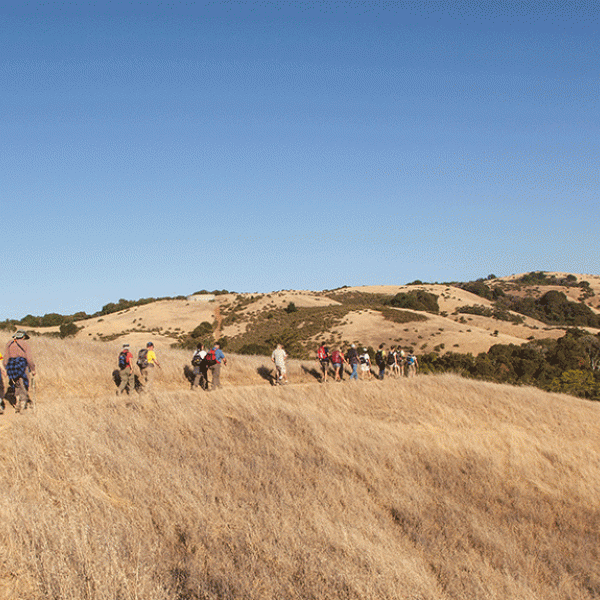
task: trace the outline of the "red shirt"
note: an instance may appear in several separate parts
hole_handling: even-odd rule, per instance
[[[126,361],[126,365],[130,368],[132,368],[132,364],[131,361],[133,358],[133,356],[131,352],[130,351],[126,351],[125,353]]]

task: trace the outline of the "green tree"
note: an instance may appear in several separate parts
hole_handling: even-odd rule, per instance
[[[202,338],[211,335],[213,331],[213,327],[211,323],[204,321],[193,330],[190,334],[191,337],[195,339]]]
[[[599,387],[591,371],[574,369],[565,371],[558,377],[554,379],[551,385],[551,390],[556,392],[565,393],[581,397],[590,398],[598,398]]]
[[[70,321],[69,322],[65,322],[60,325],[59,330],[59,334],[61,338],[72,337],[76,335],[81,328],[77,326],[74,322]]]
[[[438,296],[423,290],[413,290],[407,293],[402,292],[395,295],[389,302],[390,305],[395,307],[400,308],[424,311],[432,313],[439,313],[439,305],[437,300]]]

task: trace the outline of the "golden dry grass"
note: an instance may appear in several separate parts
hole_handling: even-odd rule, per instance
[[[1,431],[0,597],[30,599],[338,599],[594,599],[600,597],[599,543],[600,539],[600,405],[536,390],[481,383],[452,376],[323,385],[312,383],[271,389],[256,371],[261,360],[233,358],[223,378],[228,387],[209,394],[188,392],[176,361],[188,355],[157,348],[165,369],[154,393],[120,398],[105,392],[115,357],[108,346],[34,339],[40,367],[39,403],[34,413],[11,418],[9,427]],[[314,382],[297,364],[297,375]],[[257,385],[242,386],[255,373]]]

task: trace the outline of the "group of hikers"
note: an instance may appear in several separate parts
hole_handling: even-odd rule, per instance
[[[322,382],[326,382],[331,368],[333,368],[335,381],[342,381],[344,373],[344,365],[349,365],[351,369],[350,379],[358,380],[359,365],[362,380],[370,380],[372,376],[372,361],[367,348],[358,349],[354,343],[344,354],[342,347],[336,347],[331,353],[323,341],[317,350],[317,360],[321,366]],[[391,376],[396,377],[404,376],[412,377],[416,375],[418,367],[417,357],[411,351],[406,352],[399,347],[392,345],[389,350],[385,350],[385,344],[381,343],[373,358],[377,369],[377,378],[383,380],[387,369]]]
[[[4,384],[0,367],[0,415],[5,411],[5,397],[13,394],[16,412],[21,412],[34,406],[30,391],[37,371],[28,342],[29,334],[19,329],[5,347],[4,354],[0,354],[0,360],[8,379],[8,389],[4,390]],[[152,342],[148,342],[138,353],[135,360],[128,343],[124,344],[118,356],[118,370],[113,373],[117,387],[116,395],[135,390],[142,392],[151,389],[156,368],[161,368]],[[326,382],[332,368],[335,381],[342,381],[346,364],[351,368],[350,379],[358,380],[359,366],[362,380],[372,379],[372,365],[370,355],[366,348],[358,349],[354,343],[345,352],[338,346],[331,353],[324,342],[318,348],[316,359],[320,366],[322,382]],[[216,389],[221,386],[220,378],[221,366],[227,365],[227,360],[218,341],[209,350],[199,343],[191,359],[192,368],[190,377],[192,389]],[[411,377],[417,374],[418,364],[416,356],[410,351],[406,353],[399,347],[393,346],[388,350],[381,343],[374,357],[378,379],[383,379],[387,371],[392,377],[406,376]],[[287,365],[288,356],[282,344],[278,344],[270,357],[275,366],[275,373],[271,380],[274,385],[288,384]]]
[[[370,380],[372,376],[372,364],[370,355],[367,348],[357,349],[356,344],[352,344],[345,354],[341,347],[337,347],[331,353],[323,341],[318,348],[316,359],[320,366],[322,383],[327,381],[329,372],[333,368],[335,381],[343,381],[344,365],[349,365],[351,370],[350,379],[358,380],[358,372],[360,364],[361,380]],[[415,377],[418,367],[418,361],[412,350],[407,352],[393,345],[387,352],[382,342],[374,356],[375,363],[378,369],[377,378],[383,380],[387,370],[392,377]],[[278,344],[272,354],[271,359],[275,366],[275,374],[272,381],[275,386],[288,383],[286,363],[288,357],[282,344]]]
[[[333,369],[335,381],[343,381],[344,365],[349,365],[351,370],[350,379],[358,380],[358,372],[360,364],[361,379],[369,381],[372,377],[372,364],[370,355],[365,347],[360,352],[354,344],[344,353],[340,346],[331,352],[322,342],[317,351],[317,360],[321,367],[322,383],[327,381],[329,371]],[[135,385],[133,356],[129,349],[129,344],[125,344],[119,356],[119,383],[117,395],[135,388],[143,391],[150,388],[154,367],[159,366],[153,345],[150,341],[145,348],[139,351],[136,363],[140,370],[139,385]],[[190,360],[193,368],[191,382],[192,389],[210,390],[221,387],[220,378],[221,365],[226,365],[227,361],[219,343],[215,343],[212,349],[207,350],[202,343],[199,343]],[[418,367],[417,357],[410,351],[406,353],[400,347],[392,346],[387,350],[382,342],[374,357],[378,379],[383,380],[387,370],[392,377],[412,377],[416,375]],[[275,373],[270,378],[273,385],[288,384],[287,367],[288,355],[280,342],[270,356],[275,366]]]
[[[141,392],[151,390],[155,368],[160,368],[160,364],[157,359],[153,342],[148,342],[145,348],[140,349],[134,363],[134,357],[130,350],[130,344],[124,344],[118,356],[118,372],[117,376],[118,384],[117,395],[136,389]],[[220,374],[221,366],[226,365],[227,361],[218,341],[211,349],[205,349],[204,344],[199,343],[192,357],[191,362],[193,368],[192,389],[209,390],[209,372],[211,373],[210,384],[212,390],[221,387]],[[134,364],[138,367],[139,371],[139,376],[135,373]]]

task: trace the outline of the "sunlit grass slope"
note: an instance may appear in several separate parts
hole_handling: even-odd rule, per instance
[[[51,394],[59,383],[48,376],[35,413],[11,418],[10,426],[0,431],[0,540],[0,596],[8,598],[105,599],[382,599],[594,599],[600,597],[600,514],[600,405],[534,390],[474,382],[454,376],[420,377],[416,379],[271,388],[267,386],[229,387],[207,394],[171,389],[141,396]],[[67,382],[72,373],[59,354],[57,368]],[[91,371],[88,381],[101,376],[82,358],[80,369]]]

